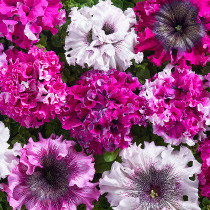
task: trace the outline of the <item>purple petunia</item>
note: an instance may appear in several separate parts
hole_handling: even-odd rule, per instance
[[[133,91],[140,89],[141,85],[136,77],[132,77],[132,75],[117,71],[118,70],[110,70],[107,72],[97,70],[93,70],[84,74],[75,86],[70,87],[68,90],[67,102],[62,109],[62,113],[58,117],[61,121],[64,129],[70,130],[72,137],[77,138],[78,142],[85,148],[88,148],[90,153],[92,151],[96,154],[102,154],[104,149],[107,151],[113,151],[118,148],[123,148],[128,147],[132,139],[130,131],[132,125],[136,124],[145,125],[145,101],[144,97],[140,97]]]
[[[8,200],[13,209],[17,209],[20,210],[24,204],[28,210],[44,210],[48,209],[53,210],[76,210],[78,205],[82,204],[86,204],[87,210],[91,210],[93,208],[92,201],[99,198],[99,192],[96,187],[97,183],[88,182],[92,180],[95,173],[94,164],[92,155],[88,156],[83,152],[77,152],[74,147],[76,143],[72,141],[62,140],[62,136],[58,137],[53,134],[48,139],[44,139],[40,134],[39,142],[34,142],[32,138],[29,139],[29,142],[21,151],[20,161],[16,168],[14,168],[8,178],[8,186],[5,184],[3,190],[7,192],[8,196]]]

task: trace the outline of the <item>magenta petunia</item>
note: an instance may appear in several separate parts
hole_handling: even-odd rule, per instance
[[[130,130],[132,125],[136,124],[145,125],[145,101],[144,97],[140,97],[133,91],[140,89],[141,85],[136,77],[132,77],[132,75],[117,71],[118,70],[110,70],[106,72],[97,70],[93,70],[84,74],[76,85],[69,88],[68,91],[67,102],[62,109],[62,113],[57,117],[60,119],[64,129],[70,130],[72,137],[77,138],[78,142],[85,148],[88,148],[88,152],[92,151],[96,154],[101,154],[104,150],[109,151],[113,151],[118,148],[127,148],[132,140]]]
[[[201,195],[206,197],[210,198],[210,160],[210,138],[208,137],[201,142],[199,148],[198,146],[198,151],[201,152],[201,158],[203,162],[202,165],[201,169],[201,173],[198,175],[199,183],[201,191]]]
[[[88,156],[83,152],[77,152],[74,147],[76,143],[72,141],[62,140],[62,136],[58,137],[53,134],[47,139],[45,139],[40,135],[40,141],[35,143],[31,137],[28,142],[21,151],[20,161],[16,168],[14,168],[8,178],[8,186],[4,186],[3,190],[7,192],[8,196],[8,200],[13,209],[17,209],[20,210],[24,204],[28,210],[44,210],[48,209],[53,210],[76,210],[78,205],[82,204],[86,204],[87,210],[91,210],[93,207],[92,202],[98,199],[100,193],[95,186],[99,183],[94,183],[88,182],[93,179],[95,172],[92,154]]]
[[[59,0],[21,0],[17,1],[9,0],[0,0],[0,26],[1,28],[0,37],[5,37],[13,42],[17,45],[23,48],[27,48],[31,46],[31,45],[39,40],[39,36],[42,30],[48,30],[55,34],[58,30],[56,26],[60,26],[65,23],[65,11],[61,9],[62,5]]]
[[[58,57],[53,51],[46,52],[34,46],[26,53],[16,50],[8,50],[6,51],[8,63],[4,63],[0,68],[0,110],[1,114],[5,115],[19,122],[22,126],[31,127],[38,127],[46,122],[48,122],[56,116],[60,111],[60,107],[65,104],[66,96],[66,84],[62,81],[60,72],[63,66]]]
[[[136,47],[136,52],[155,51],[152,55],[148,57],[155,65],[159,66],[166,61],[171,60],[172,64],[178,63],[183,67],[194,64],[195,65],[200,65],[204,66],[209,60],[210,46],[210,6],[207,0],[191,0],[149,0],[142,2],[138,2],[134,9],[135,13],[139,18],[138,24],[136,26],[136,31],[138,31],[138,39],[139,43]]]
[[[174,72],[172,72],[172,66],[168,65],[163,71],[159,73],[154,76],[154,81],[147,80],[144,86],[144,91],[140,93],[146,97],[148,101],[148,105],[151,109],[150,113],[147,117],[149,121],[153,123],[153,132],[163,137],[166,142],[175,145],[182,143],[186,143],[189,145],[194,145],[195,141],[193,139],[196,134],[199,134],[199,139],[203,138],[208,124],[210,123],[209,118],[210,106],[209,93],[204,89],[202,77],[196,74],[192,71],[187,69],[181,69],[178,67],[176,67]]]

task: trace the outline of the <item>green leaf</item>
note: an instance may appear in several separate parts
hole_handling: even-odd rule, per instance
[[[62,43],[60,38],[57,34],[53,36],[52,35],[51,41],[52,45],[57,48],[62,47]]]
[[[103,162],[105,163],[95,164],[95,167],[96,173],[103,173],[105,171],[109,171],[111,169],[112,163],[113,162]]]
[[[104,157],[104,160],[107,162],[111,162],[115,160],[119,152],[120,151],[116,150],[112,152],[106,152],[108,151],[104,152],[104,156],[103,154]]]
[[[210,66],[208,66],[204,67],[201,71],[203,76],[208,75],[206,74],[210,73]]]
[[[123,2],[120,0],[112,0],[113,4],[117,7],[121,8],[122,10],[123,6]]]
[[[209,199],[205,197],[204,199],[203,197],[202,204],[205,206],[210,205],[210,200]]]
[[[47,36],[45,35],[38,41],[40,42],[37,42],[36,46],[39,45],[43,46],[44,48],[47,44]]]
[[[136,76],[141,80],[149,79],[150,77],[150,71],[146,66],[148,65],[144,64],[146,65],[138,65],[137,70]]]
[[[123,10],[126,10],[128,8],[133,8],[134,7],[134,3],[129,2],[125,1],[123,3]]]
[[[111,169],[112,162],[105,162],[104,157],[103,155],[97,155],[93,158],[95,158],[95,167],[96,173],[104,173],[102,172],[107,171]]]

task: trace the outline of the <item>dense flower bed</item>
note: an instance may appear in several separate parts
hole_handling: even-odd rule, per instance
[[[0,0],[0,209],[7,210],[159,210],[208,210],[210,206],[210,53],[210,0],[42,0]]]

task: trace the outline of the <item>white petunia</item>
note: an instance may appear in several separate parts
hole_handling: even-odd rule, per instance
[[[0,122],[0,179],[2,178],[6,178],[10,173],[11,171],[18,163],[19,162],[17,157],[15,156],[20,155],[20,152],[21,146],[19,143],[15,143],[13,149],[8,149],[9,145],[7,142],[9,138],[9,129],[4,126],[3,122]]]
[[[71,22],[67,29],[68,34],[65,42],[66,58],[69,65],[73,65],[77,64],[83,67],[86,65],[95,69],[102,70],[107,70],[114,68],[123,71],[133,64],[130,60],[134,60],[138,63],[143,60],[143,53],[135,54],[134,48],[137,44],[137,35],[132,27],[136,22],[135,14],[132,9],[129,9],[124,12],[120,9],[112,5],[110,0],[99,1],[99,3],[91,8],[87,7],[78,10],[78,8],[73,8],[69,16],[71,18]]]
[[[185,147],[181,147],[180,151],[174,151],[171,146],[165,147],[159,146],[155,146],[154,142],[150,143],[145,142],[145,146],[143,150],[140,146],[136,146],[135,144],[121,151],[120,155],[123,163],[114,162],[110,171],[104,172],[99,182],[100,190],[101,194],[107,193],[107,198],[114,210],[178,210],[200,210],[198,203],[198,182],[196,174],[200,173],[201,165],[195,159],[191,151]],[[188,165],[188,163],[192,163],[192,166]],[[189,179],[195,175],[195,178]],[[183,200],[184,197],[188,199]]]

